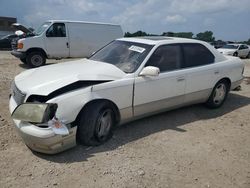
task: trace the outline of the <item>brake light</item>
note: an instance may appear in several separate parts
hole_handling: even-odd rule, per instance
[[[17,47],[18,49],[22,49],[23,47],[23,43],[19,43],[19,41]]]

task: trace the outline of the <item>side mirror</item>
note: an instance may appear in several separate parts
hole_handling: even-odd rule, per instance
[[[150,66],[146,66],[148,67],[144,67],[142,71],[140,72],[139,76],[158,76],[160,72],[160,69],[158,67]]]

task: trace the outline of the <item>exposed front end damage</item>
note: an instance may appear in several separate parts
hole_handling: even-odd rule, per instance
[[[33,150],[44,153],[51,154],[60,152],[70,148],[76,145],[76,139],[77,125],[76,118],[83,107],[91,100],[99,98],[99,96],[95,95],[92,88],[95,86],[109,83],[126,75],[118,69],[109,64],[95,62],[84,59],[83,60],[70,63],[70,66],[65,68],[61,65],[52,65],[51,68],[44,67],[26,71],[17,76],[13,82],[11,88],[11,93],[9,106],[15,126],[18,132],[27,146]],[[50,72],[49,76],[45,76],[49,72]],[[92,72],[90,71],[91,67],[93,68]]]
[[[52,121],[47,119],[45,120],[44,118],[44,122],[37,123],[33,123],[25,121],[15,119],[15,116],[13,120],[17,131],[22,138],[25,144],[30,148],[35,151],[41,152],[43,153],[52,154],[60,152],[70,148],[76,145],[76,137],[75,139],[76,131],[76,127],[71,128],[71,124],[66,124],[64,125],[67,130],[67,134],[57,134],[54,129],[53,125],[48,122]],[[16,115],[13,112],[17,111],[17,104],[13,97],[12,98],[11,96],[9,105],[10,111],[12,115]],[[27,116],[24,116],[23,118],[27,118]],[[22,117],[18,117],[20,119],[22,119]]]

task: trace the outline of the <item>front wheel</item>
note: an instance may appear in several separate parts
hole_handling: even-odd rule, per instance
[[[236,51],[235,53],[234,51],[233,56],[238,57],[238,53]]]
[[[39,67],[45,64],[46,60],[46,59],[43,53],[42,53],[38,51],[36,52],[32,52],[28,54],[26,60],[28,65],[33,68],[38,67]]]
[[[208,106],[210,108],[218,108],[223,105],[223,104],[227,97],[229,90],[230,85],[229,84],[226,80],[222,80],[218,82],[213,89],[213,90],[207,102],[206,101],[206,106]]]
[[[114,112],[109,103],[105,102],[97,102],[87,106],[80,114],[80,119],[77,131],[77,139],[81,144],[89,146],[97,146],[105,142],[112,137],[113,133],[113,129],[115,121]]]

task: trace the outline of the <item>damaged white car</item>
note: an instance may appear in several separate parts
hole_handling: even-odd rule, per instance
[[[204,103],[211,108],[218,108],[224,103],[229,91],[239,86],[243,78],[244,65],[239,58],[231,57],[225,57],[207,43],[195,40],[178,38],[156,37],[147,37],[143,38],[124,38],[115,40],[95,53],[90,58],[33,69],[24,72],[15,77],[12,86],[9,107],[17,129],[27,146],[35,151],[53,154],[75,146],[77,142],[84,145],[99,145],[111,138],[115,126],[136,119],[171,109],[195,103]]]

